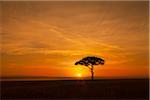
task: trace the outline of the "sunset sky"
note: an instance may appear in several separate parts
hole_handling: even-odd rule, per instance
[[[85,77],[89,77],[91,74],[88,68],[83,66],[75,66],[74,63],[84,57],[89,56],[96,56],[104,59],[106,64],[102,65],[95,66],[95,77],[110,78],[148,78],[149,64],[148,54],[149,50],[149,31],[149,7],[148,2],[137,2],[139,1],[131,2],[101,2],[34,2],[25,2],[0,2],[0,5],[2,9],[2,13],[0,15],[2,20],[2,24],[0,24],[1,36],[2,37],[1,44],[2,49],[0,50],[1,60],[1,77],[26,76],[34,76],[39,77],[43,76],[52,77],[78,77],[79,75]]]

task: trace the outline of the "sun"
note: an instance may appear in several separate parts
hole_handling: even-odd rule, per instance
[[[79,73],[78,72],[77,77],[82,77],[82,75],[83,74]]]

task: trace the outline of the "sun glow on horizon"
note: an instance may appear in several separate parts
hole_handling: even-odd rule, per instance
[[[83,74],[79,73],[78,72],[77,77],[82,77],[82,75]]]

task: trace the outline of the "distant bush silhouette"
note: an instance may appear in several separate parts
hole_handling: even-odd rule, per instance
[[[91,71],[91,79],[94,80],[94,65],[100,65],[98,64],[104,65],[104,60],[100,58],[92,56],[90,57],[86,57],[76,62],[75,65],[83,65],[88,67]]]

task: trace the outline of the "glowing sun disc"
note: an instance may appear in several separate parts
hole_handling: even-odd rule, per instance
[[[82,74],[79,73],[78,75],[77,73],[77,77],[82,77]]]

